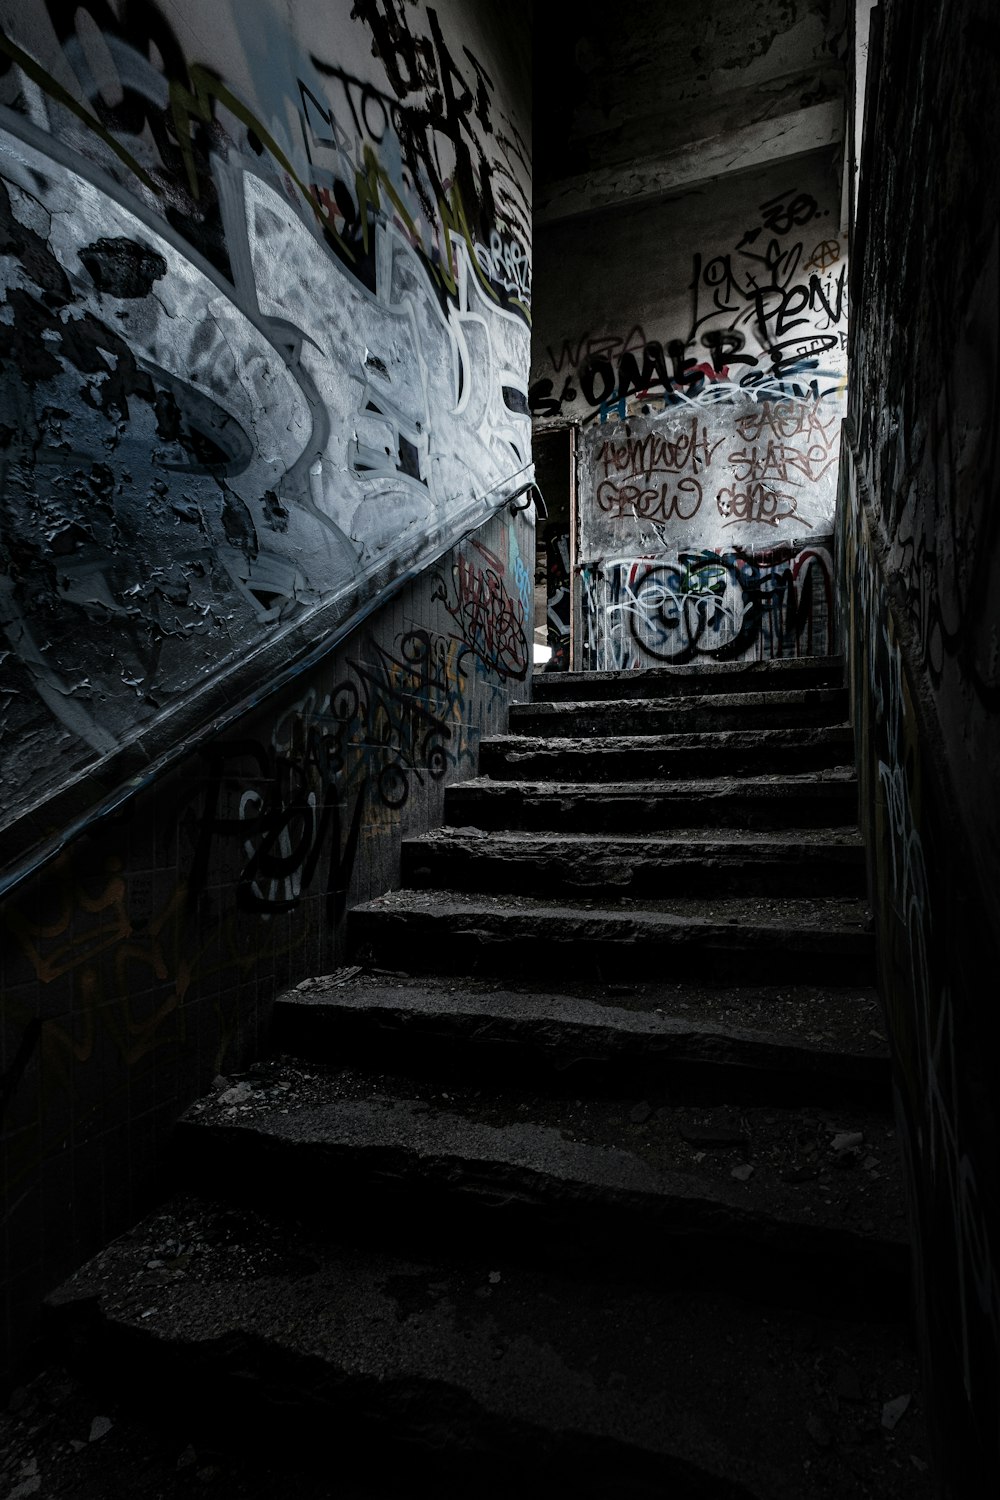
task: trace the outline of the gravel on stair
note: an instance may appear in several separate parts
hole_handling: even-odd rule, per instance
[[[278,1430],[296,1400],[313,1412],[310,1429],[319,1460],[350,1472],[351,1444],[362,1434],[366,1475],[377,1486],[391,1450],[370,1437],[371,1421],[382,1415],[386,1434],[409,1430],[411,1463],[427,1452],[435,1463],[435,1494],[506,1497],[535,1480],[541,1493],[699,1496],[711,1500],[923,1500],[931,1495],[915,1365],[891,1329],[749,1305],[738,1296],[740,1268],[707,1295],[682,1287],[633,1288],[602,1278],[573,1277],[572,1316],[567,1316],[564,1278],[557,1272],[512,1265],[492,1256],[420,1258],[317,1240],[307,1228],[189,1196],[167,1205],[82,1268],[52,1300],[59,1315],[102,1320],[110,1361],[126,1350],[143,1398],[211,1422]],[[449,1487],[448,1471],[468,1450],[476,1454],[475,1483]],[[905,1394],[912,1398],[895,1428],[883,1424],[885,1407]],[[172,1382],[146,1383],[167,1350]],[[413,1469],[398,1495],[417,1493],[420,1472]],[[229,1381],[236,1377],[239,1401],[224,1404]],[[650,1480],[633,1488],[628,1477],[639,1471]]]

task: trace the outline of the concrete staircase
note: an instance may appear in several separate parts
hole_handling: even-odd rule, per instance
[[[302,985],[278,1002],[272,1055],[195,1106],[177,1130],[177,1198],[81,1270],[52,1300],[54,1316],[87,1360],[140,1381],[166,1407],[263,1450],[276,1444],[374,1495],[581,1495],[831,1500],[929,1494],[914,1363],[907,1339],[908,1257],[859,837],[851,740],[838,662],[793,662],[536,679],[534,703],[512,709],[509,734],[481,744],[480,778],[448,789],[445,827],[403,846],[403,887],[349,914],[352,967]]]

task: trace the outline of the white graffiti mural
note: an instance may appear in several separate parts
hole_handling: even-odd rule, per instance
[[[800,548],[779,545],[757,550],[702,549],[655,560],[639,558],[612,559],[584,570],[584,603],[589,666],[597,670],[627,670],[662,664],[680,665],[713,659],[731,661],[829,653],[832,649],[833,619],[831,537]]]
[[[234,93],[194,63],[179,84],[119,34],[102,35],[103,55],[82,30],[67,40],[65,55],[85,84],[76,96],[4,31],[7,107],[0,110],[0,466],[0,619],[10,670],[3,709],[11,746],[1,802],[9,815],[156,726],[193,694],[247,672],[260,646],[285,638],[319,611],[346,609],[501,500],[531,470],[527,386],[529,333],[521,298],[505,298],[485,274],[472,232],[448,234],[461,216],[454,193],[437,228],[419,234],[388,169],[404,149],[385,120],[378,131],[382,165],[347,120],[335,135],[338,160],[362,161],[347,198],[331,165],[293,159]],[[142,103],[136,127],[155,119],[156,157],[140,127],[131,134],[104,126],[111,65],[119,92]],[[525,296],[531,276],[502,226],[485,237]],[[198,187],[187,218],[170,208],[188,174]],[[454,132],[458,147],[472,135],[471,105]],[[166,138],[174,149],[175,180],[165,188]],[[308,69],[316,122],[318,83],[314,58]]]

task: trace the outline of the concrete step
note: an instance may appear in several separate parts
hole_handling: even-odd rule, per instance
[[[739,692],[692,695],[665,701],[639,697],[606,701],[571,700],[512,705],[509,712],[509,732],[540,736],[633,735],[658,735],[732,729],[771,729],[838,724],[848,719],[847,689],[825,687],[763,692]]]
[[[672,836],[551,833],[442,828],[401,843],[401,879],[404,886],[552,896],[593,892],[664,899],[673,895],[712,896],[739,894],[864,896],[866,889],[864,846],[858,833],[845,830],[788,830],[768,835],[740,830],[726,836],[700,829],[679,831]]]
[[[737,1261],[701,1294],[661,1279],[654,1288],[509,1263],[497,1255],[426,1258],[324,1239],[261,1214],[186,1195],[144,1221],[83,1268],[50,1299],[51,1318],[107,1381],[130,1387],[175,1430],[205,1429],[247,1453],[290,1453],[336,1474],[337,1489],[363,1478],[378,1497],[432,1493],[444,1500],[508,1500],[512,1493],[645,1500],[854,1500],[892,1493],[900,1464],[910,1474],[906,1494],[929,1500],[931,1488],[906,1455],[928,1461],[917,1399],[899,1435],[882,1429],[882,1403],[917,1388],[915,1361],[899,1328],[748,1305],[736,1295],[746,1279]]]
[[[225,1196],[336,1227],[356,1218],[397,1248],[508,1249],[527,1260],[569,1257],[644,1274],[642,1240],[657,1278],[671,1268],[688,1278],[737,1258],[747,1278],[745,1295],[801,1305],[838,1305],[879,1317],[905,1314],[908,1266],[904,1207],[890,1115],[853,1104],[824,1120],[809,1109],[783,1109],[770,1105],[677,1105],[661,1093],[568,1100],[509,1086],[494,1090],[442,1086],[403,1075],[346,1069],[285,1057],[257,1067],[253,1076],[192,1106],[175,1132],[175,1163],[184,1186]]]
[[[521,1088],[536,1086],[561,1097],[599,1091],[665,1094],[674,1102],[768,1102],[786,1104],[858,1103],[885,1110],[891,1101],[890,1067],[879,1001],[875,991],[804,987],[715,989],[657,984],[517,988],[469,976],[450,979],[345,970],[304,982],[276,1001],[270,1041],[277,1051],[354,1067],[372,1066],[449,1083],[496,1087],[516,1078]]]
[[[732,828],[748,829],[857,827],[858,785],[851,769],[843,767],[802,775],[721,776],[691,780],[570,782],[531,780],[497,781],[482,777],[449,786],[445,792],[444,816],[446,824],[493,829],[595,833],[654,833],[705,824],[713,829]]]
[[[347,930],[350,959],[379,966],[403,966],[415,973],[465,973],[528,977],[566,976],[593,980],[694,979],[710,983],[871,985],[874,981],[874,942],[869,911],[863,902],[829,897],[808,899],[751,897],[711,900],[678,898],[662,902],[560,900],[548,903],[514,895],[478,896],[460,892],[403,890],[383,896],[349,911]]]
[[[851,766],[853,759],[853,734],[849,724],[829,727],[743,731],[738,730],[656,736],[589,736],[577,739],[565,737],[494,736],[480,741],[479,772],[494,779],[590,781],[661,778],[684,778],[794,773]]]
[[[535,702],[597,699],[682,697],[689,694],[782,691],[802,687],[841,687],[844,682],[844,664],[841,658],[803,658],[739,663],[706,663],[693,666],[650,668],[632,671],[563,673],[536,673],[531,680],[531,695]]]

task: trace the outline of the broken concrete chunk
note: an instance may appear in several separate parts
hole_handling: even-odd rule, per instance
[[[9,1493],[7,1500],[26,1500],[30,1496],[38,1493],[41,1488],[41,1478],[36,1473],[15,1486]]]
[[[749,1164],[742,1164],[731,1169],[731,1176],[737,1180],[743,1182],[747,1182],[752,1176],[754,1172],[754,1167]]]
[[[831,1143],[831,1147],[834,1152],[839,1152],[858,1147],[862,1145],[864,1141],[863,1132],[852,1132],[846,1131],[835,1134]]]
[[[92,1422],[88,1440],[92,1443],[101,1439],[111,1431],[113,1424],[108,1417],[99,1415],[94,1418]]]
[[[894,1429],[906,1411],[912,1399],[910,1393],[905,1393],[884,1403],[882,1410],[882,1426],[888,1430]]]
[[[248,1102],[253,1096],[253,1089],[247,1082],[240,1082],[219,1095],[218,1102],[227,1105],[233,1105]]]
[[[339,967],[330,977],[333,985],[338,986],[344,985],[363,973],[363,967],[358,965]]]

